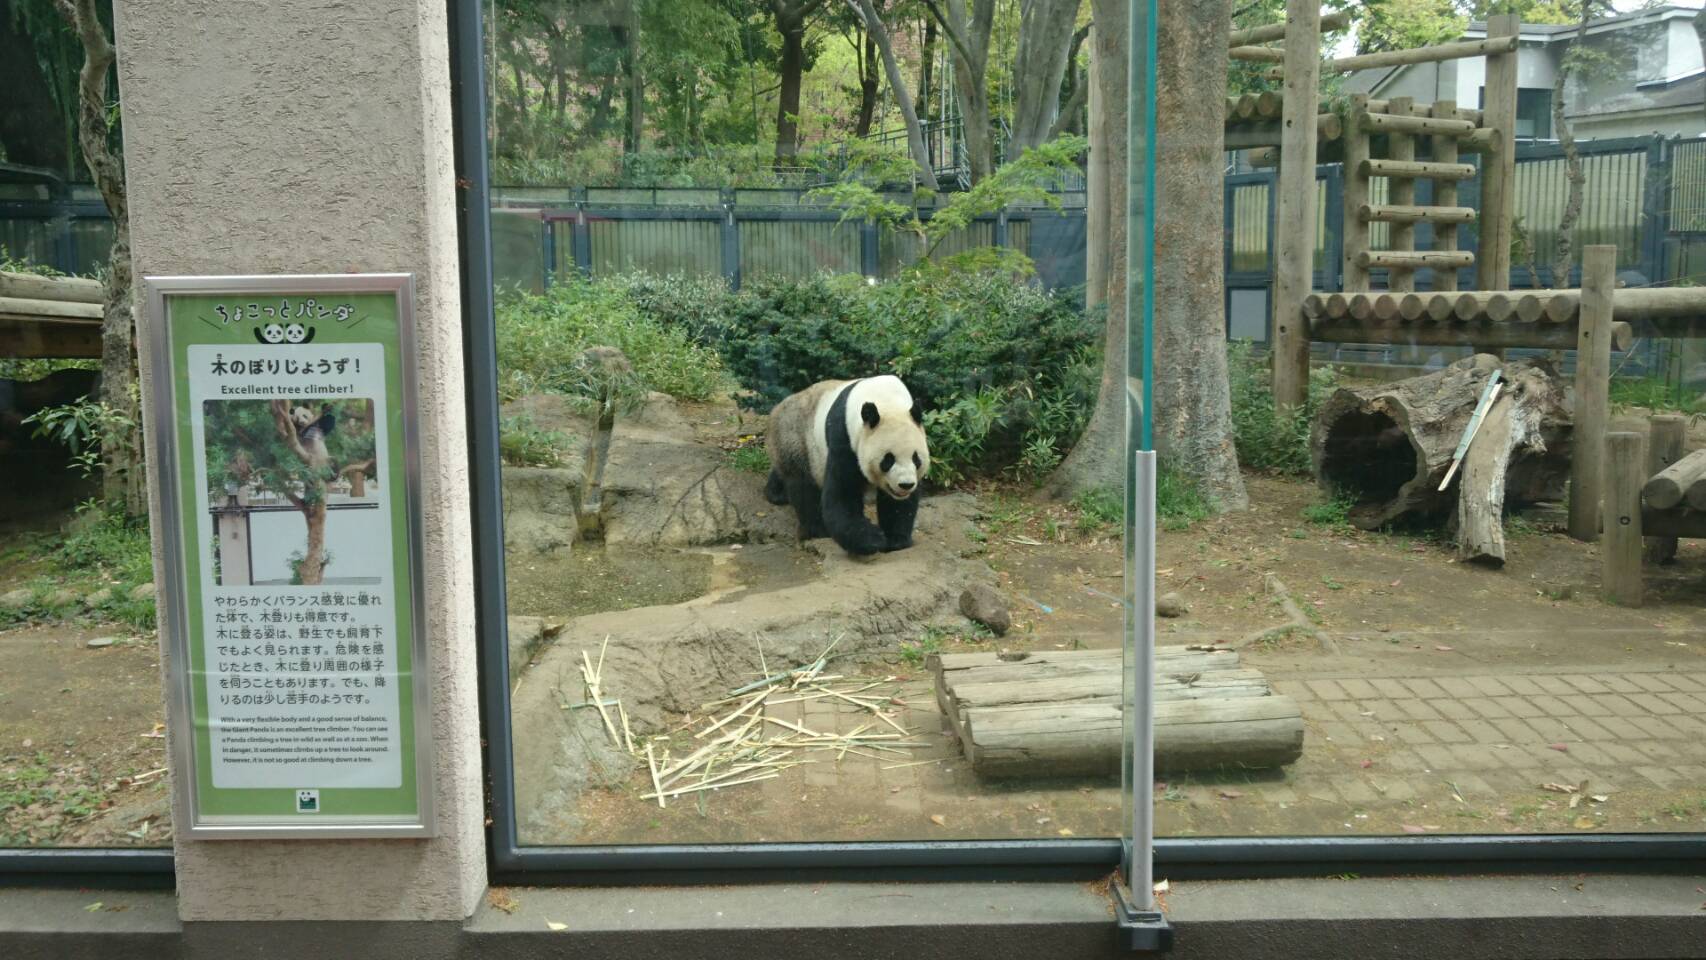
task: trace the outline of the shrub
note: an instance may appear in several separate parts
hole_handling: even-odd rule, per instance
[[[501,301],[497,311],[497,335],[501,394],[505,400],[542,392],[578,395],[577,369],[581,355],[591,346],[611,346],[622,350],[633,366],[635,376],[648,389],[660,391],[682,400],[705,401],[725,392],[730,383],[714,350],[695,341],[685,330],[667,327],[637,307],[623,280],[588,280],[575,278],[556,283],[547,294],[514,294]]]
[[[1267,356],[1255,356],[1248,341],[1236,341],[1228,347],[1232,415],[1237,453],[1244,468],[1307,476],[1313,470],[1309,446],[1311,424],[1315,412],[1337,386],[1337,373],[1330,368],[1316,368],[1311,370],[1307,399],[1302,409],[1282,415],[1275,410],[1272,389],[1272,375]]]
[[[564,432],[544,429],[537,426],[528,414],[520,414],[500,420],[500,453],[503,463],[512,466],[534,466],[549,467],[558,465],[574,439]]]
[[[747,444],[727,452],[728,463],[733,469],[754,474],[768,474],[771,465],[767,449],[761,441]]]

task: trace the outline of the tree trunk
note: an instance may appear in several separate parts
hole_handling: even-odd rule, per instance
[[[915,112],[919,117],[928,118],[932,88],[937,30],[935,21],[927,15],[924,18],[924,30],[920,58],[920,70],[919,87],[914,108]]]
[[[78,35],[86,55],[79,77],[79,141],[84,159],[111,215],[115,231],[106,274],[102,332],[102,375],[101,398],[108,414],[102,438],[103,498],[108,508],[136,517],[146,512],[134,339],[127,200],[122,160],[111,147],[107,108],[107,85],[115,54],[92,0],[55,0],[61,14]]]
[[[991,0],[984,0],[968,13],[966,0],[931,1],[930,6],[949,42],[956,72],[955,93],[958,101],[971,183],[977,184],[994,170],[994,143],[987,89],[987,65],[996,4]]]
[[[1316,474],[1325,491],[1356,498],[1348,519],[1362,529],[1376,529],[1400,517],[1441,518],[1459,510],[1463,555],[1489,559],[1487,524],[1501,518],[1505,504],[1561,499],[1569,476],[1572,424],[1563,383],[1548,360],[1530,359],[1508,362],[1482,354],[1460,360],[1434,373],[1368,388],[1341,388],[1323,404],[1312,427],[1311,452]],[[1498,402],[1505,409],[1489,434],[1477,433],[1469,451],[1481,465],[1466,475],[1460,466],[1457,491],[1438,489],[1450,472],[1452,459],[1493,372],[1502,368],[1505,380]]]
[[[1552,114],[1556,136],[1564,155],[1568,188],[1567,199],[1555,233],[1555,250],[1551,270],[1551,288],[1569,287],[1569,273],[1573,255],[1573,231],[1582,211],[1585,179],[1582,163],[1565,112],[1565,86],[1573,64],[1567,52],[1556,72],[1552,98]],[[1579,45],[1585,42],[1587,28],[1593,6],[1592,0],[1582,0],[1580,23],[1574,43]]]
[[[1098,252],[1088,263],[1087,303],[1104,303],[1106,319],[1102,372],[1097,402],[1086,430],[1048,483],[1051,495],[1066,498],[1091,490],[1117,490],[1123,487],[1128,443],[1128,383],[1129,336],[1126,311],[1127,215],[1128,30],[1129,16],[1126,0],[1091,0],[1095,25],[1091,32],[1091,82],[1095,84],[1090,134],[1089,250]]]
[[[1244,510],[1249,504],[1234,448],[1223,312],[1224,279],[1219,269],[1201,269],[1222,257],[1224,118],[1200,106],[1224,102],[1227,72],[1222,61],[1230,25],[1230,0],[1161,0],[1157,11],[1169,40],[1160,46],[1157,67],[1156,195],[1151,206],[1155,215],[1154,334],[1155,380],[1153,394],[1156,449],[1167,465],[1193,481],[1219,511]]]
[[[933,189],[937,186],[936,179],[918,117],[912,108],[911,99],[893,49],[891,39],[871,0],[848,0],[866,23],[867,36],[876,46],[879,52],[907,132],[909,151],[918,169],[918,184]]]
[[[298,578],[303,586],[313,586],[322,584],[325,563],[324,550],[324,536],[327,511],[323,488],[318,499],[304,502],[301,508],[307,527],[307,544],[303,558],[297,569]]]
[[[779,102],[776,123],[775,163],[779,166],[792,166],[798,151],[798,119],[804,68],[804,18],[785,14],[782,7],[777,7],[776,26],[782,40],[780,72]]]
[[[1046,141],[1055,129],[1061,113],[1061,91],[1076,30],[1076,17],[1082,0],[1032,0],[1022,5],[1014,72],[1015,104],[1010,149],[1013,157]]]
[[[860,101],[855,130],[855,137],[865,137],[870,133],[880,85],[877,60],[878,54],[873,34],[868,30],[863,33],[859,47],[860,89]]]
[[[642,151],[644,142],[644,82],[640,61],[640,33],[637,14],[627,32],[627,64],[628,70],[627,109],[628,125],[626,150],[631,153]]]

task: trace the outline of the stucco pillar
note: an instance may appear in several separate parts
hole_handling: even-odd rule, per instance
[[[425,533],[424,589],[433,714],[425,735],[433,740],[439,835],[427,841],[178,841],[176,854],[180,912],[185,920],[458,920],[470,914],[484,888],[485,860],[480,769],[471,548],[446,7],[444,0],[279,0],[239,3],[216,0],[115,0],[118,60],[135,275],[408,272],[416,274]],[[155,390],[145,380],[142,399],[149,406]]]

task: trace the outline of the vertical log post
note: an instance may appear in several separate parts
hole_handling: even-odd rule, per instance
[[[1601,548],[1602,572],[1602,592],[1607,600],[1625,606],[1640,606],[1642,601],[1642,537],[1641,488],[1645,478],[1646,457],[1642,449],[1644,437],[1635,432],[1614,432],[1606,435],[1604,442],[1605,472],[1604,527]]]
[[[1434,136],[1431,142],[1431,160],[1438,163],[1458,163],[1458,142],[1454,136]],[[1457,250],[1459,225],[1450,223],[1437,223],[1433,225],[1434,234],[1433,250],[1447,252]],[[1458,205],[1458,182],[1448,178],[1433,181],[1433,202],[1435,206],[1450,207]],[[1458,289],[1458,272],[1456,268],[1436,268],[1432,272],[1432,289],[1436,291],[1454,291]],[[1438,100],[1433,105],[1432,116],[1441,119],[1457,119],[1456,101],[1452,100]]]
[[[1404,177],[1388,179],[1388,202],[1395,206],[1415,206],[1415,179]],[[1388,157],[1395,161],[1414,161],[1416,154],[1415,138],[1408,134],[1394,131],[1388,134]],[[1397,251],[1415,251],[1415,222],[1391,223],[1390,230],[1390,249]],[[1415,279],[1413,269],[1393,266],[1388,268],[1388,289],[1399,292],[1415,291]],[[1387,113],[1398,116],[1408,116],[1413,114],[1413,99],[1409,97],[1394,97],[1388,102]]]
[[[1273,301],[1274,319],[1274,398],[1278,410],[1300,409],[1306,400],[1309,376],[1310,342],[1301,304],[1312,289],[1316,190],[1316,119],[1319,107],[1320,29],[1319,0],[1287,0],[1281,144],[1275,239],[1277,251]]]
[[[1575,388],[1575,404],[1570,487],[1569,534],[1577,540],[1592,541],[1597,537],[1602,486],[1602,459],[1605,450],[1604,437],[1609,417],[1609,379],[1616,247],[1609,245],[1592,245],[1584,248]],[[1645,466],[1644,458],[1636,464],[1638,469]]]
[[[1369,159],[1369,139],[1365,123],[1368,98],[1364,93],[1351,96],[1345,122],[1342,143],[1343,156],[1343,183],[1342,264],[1341,269],[1342,289],[1346,291],[1362,291],[1370,288],[1369,269],[1362,261],[1368,250],[1369,225],[1360,218],[1360,209],[1369,202],[1368,178],[1361,170],[1363,162]]]
[[[1483,156],[1482,170],[1477,287],[1484,290],[1505,290],[1510,288],[1512,226],[1514,195],[1514,141],[1517,113],[1517,50],[1506,53],[1487,56],[1484,113],[1483,125],[1493,130],[1493,137],[1489,152]],[[1487,35],[1489,40],[1519,34],[1520,17],[1512,13],[1488,17]]]
[[[1682,458],[1685,450],[1687,418],[1680,415],[1659,415],[1651,418],[1646,467],[1643,483]],[[1678,545],[1677,537],[1650,537],[1645,541],[1645,559],[1654,563],[1666,563],[1674,560]]]

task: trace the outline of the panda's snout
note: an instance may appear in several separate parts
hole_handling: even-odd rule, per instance
[[[917,484],[913,481],[900,481],[895,486],[902,494],[910,494],[912,490],[916,488]]]

